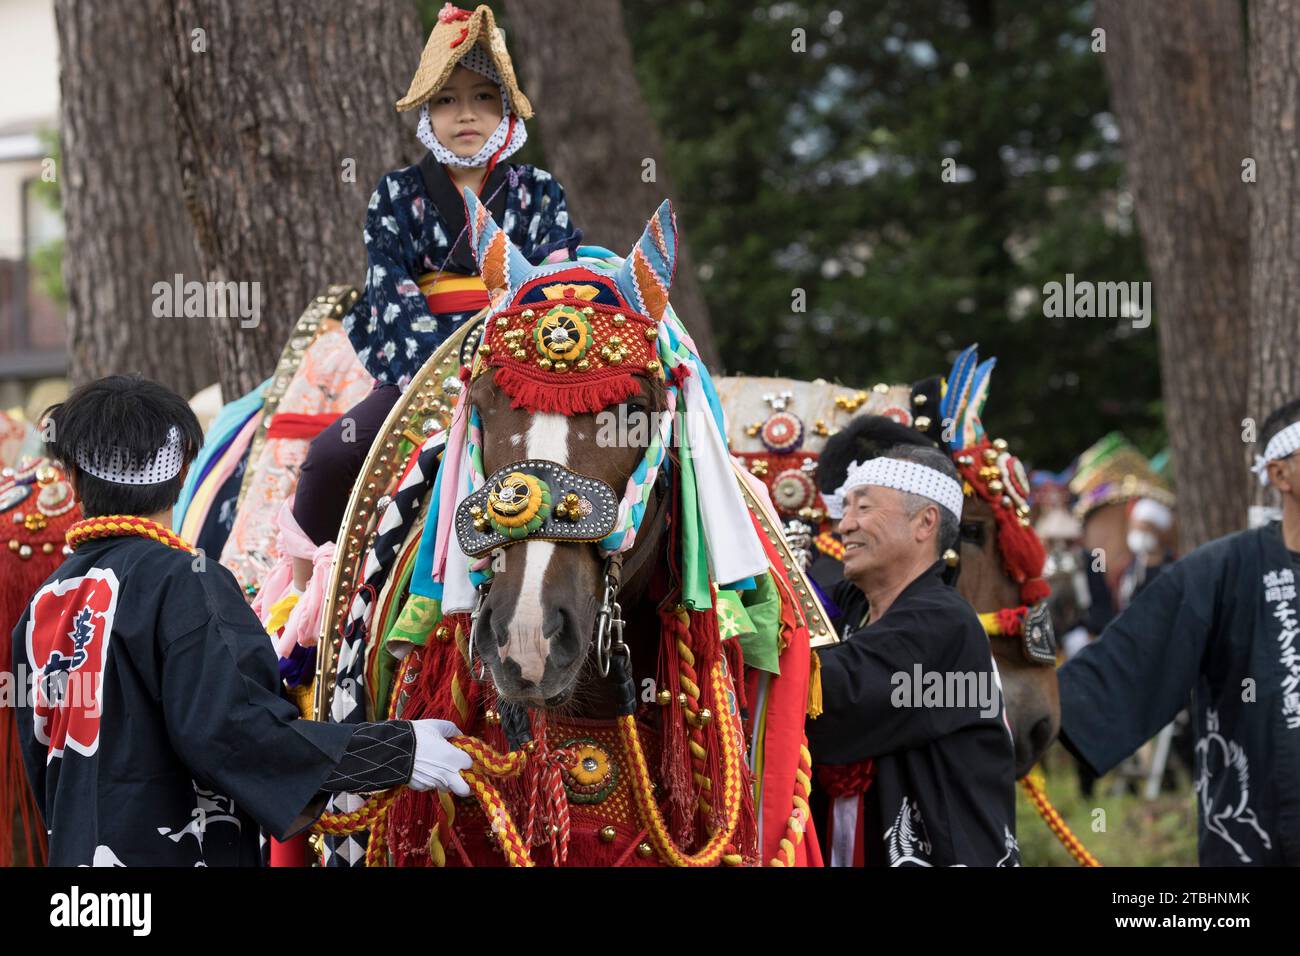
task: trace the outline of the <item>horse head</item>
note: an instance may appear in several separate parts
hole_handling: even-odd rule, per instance
[[[482,484],[458,506],[456,530],[465,553],[483,565],[493,554],[491,583],[477,610],[473,641],[503,700],[531,707],[554,707],[572,698],[595,641],[608,641],[614,597],[633,601],[658,562],[640,560],[658,552],[666,519],[655,479],[671,408],[658,341],[676,257],[675,223],[668,202],[660,206],[634,249],[617,269],[603,268],[594,259],[532,267],[469,191],[465,191],[475,253],[492,301],[463,406]]]

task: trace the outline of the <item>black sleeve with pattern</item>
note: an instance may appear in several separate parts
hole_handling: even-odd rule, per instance
[[[409,721],[384,721],[359,724],[339,763],[326,779],[321,789],[330,792],[372,792],[387,789],[408,782],[412,772],[415,746],[414,729]]]

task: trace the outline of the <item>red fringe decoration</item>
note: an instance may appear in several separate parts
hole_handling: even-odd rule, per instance
[[[495,370],[495,384],[510,396],[512,408],[522,408],[532,413],[550,413],[566,415],[593,414],[639,393],[640,385],[631,373],[585,379],[577,374],[558,387],[554,380],[539,380],[520,367],[501,366]]]
[[[13,706],[0,706],[0,866],[8,867],[22,862],[32,866],[45,864],[47,859],[45,829],[23,766]],[[16,553],[6,551],[0,562],[0,672],[13,682],[13,693],[21,695],[27,692],[12,676],[12,632],[34,594],[64,560],[61,541],[53,554],[44,555],[34,537],[28,538],[35,546],[31,557],[23,561]],[[82,510],[78,507],[64,515],[50,520],[40,538],[61,538],[62,532],[80,517]],[[33,502],[39,489],[34,487],[27,502]],[[21,835],[24,857],[17,857]]]
[[[1002,496],[989,491],[987,484],[979,475],[984,450],[992,446],[987,441],[953,454],[953,460],[960,474],[982,499],[991,505],[998,527],[997,544],[1006,572],[1020,587],[1022,601],[1029,606],[1050,595],[1050,587],[1041,578],[1046,556],[1045,549],[1033,528],[1022,524],[1014,509],[1002,503]],[[963,465],[958,462],[961,456],[968,456],[973,464]]]
[[[695,817],[696,795],[686,737],[686,724],[684,710],[678,699],[681,692],[680,673],[680,659],[675,638],[680,631],[680,625],[669,601],[661,610],[661,647],[659,667],[659,686],[670,691],[671,703],[662,710],[660,780],[666,797],[665,820],[672,838],[680,845],[689,839]]]

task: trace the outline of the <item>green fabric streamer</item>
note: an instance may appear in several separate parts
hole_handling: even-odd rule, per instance
[[[712,607],[712,589],[710,585],[710,569],[705,541],[702,533],[696,484],[691,452],[687,437],[684,415],[678,410],[674,426],[678,437],[681,490],[681,545],[683,604],[691,610],[700,611]]]
[[[779,676],[781,609],[780,594],[769,572],[755,577],[756,589],[746,591],[719,591],[719,618],[721,622],[722,612],[721,606],[724,595],[741,605],[749,625],[748,632],[739,634],[745,664]]]

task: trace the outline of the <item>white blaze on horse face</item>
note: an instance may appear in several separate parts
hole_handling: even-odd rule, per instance
[[[515,551],[522,553],[523,567],[522,578],[506,644],[498,650],[502,659],[512,658],[520,667],[522,679],[536,683],[541,680],[549,650],[544,628],[543,580],[556,548],[555,542],[533,540],[516,546]],[[527,433],[526,458],[547,460],[568,468],[569,420],[566,416],[550,413],[535,413]]]

